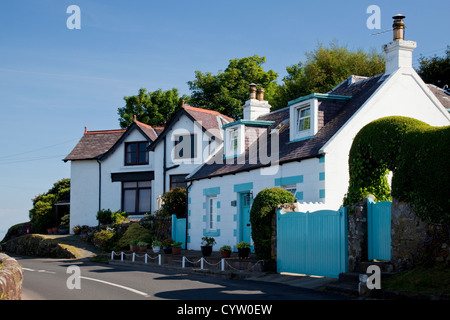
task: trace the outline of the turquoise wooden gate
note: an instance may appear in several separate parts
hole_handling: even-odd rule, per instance
[[[277,272],[286,272],[331,277],[338,278],[339,274],[348,271],[347,222],[347,209],[343,206],[339,211],[323,210],[310,213],[294,212],[290,212],[283,214],[278,209],[277,216]]]
[[[369,261],[374,259],[381,260],[385,260],[389,261],[391,258],[391,201],[386,201],[375,203],[372,199],[368,199],[367,204],[367,214],[368,236],[368,257]]]
[[[178,219],[174,213],[172,216],[172,240],[176,242],[182,242],[182,249],[186,249],[186,219],[184,218]]]

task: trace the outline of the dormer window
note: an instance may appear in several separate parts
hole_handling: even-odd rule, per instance
[[[224,148],[225,152],[225,158],[230,158],[239,157],[244,151],[245,144],[245,139],[244,135],[245,125],[238,123],[240,124],[233,124],[232,126],[226,127],[225,132],[225,142],[224,140],[225,146]]]
[[[294,141],[307,139],[313,137],[317,133],[318,121],[318,115],[317,117],[318,109],[318,99],[308,99],[308,100],[293,104],[289,107],[291,108],[290,113],[290,141]]]
[[[145,165],[149,163],[149,155],[146,149],[149,143],[145,142],[127,142],[129,143],[125,143],[125,165]]]

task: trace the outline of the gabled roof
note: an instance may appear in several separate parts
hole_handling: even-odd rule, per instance
[[[441,103],[450,113],[450,92],[431,84],[427,84],[428,87]]]
[[[78,143],[68,156],[62,161],[85,160],[103,160],[117,148],[134,129],[139,130],[146,140],[150,143],[157,139],[157,131],[151,126],[135,120],[127,129],[108,130],[96,131],[87,131],[85,128],[85,133]]]
[[[273,124],[267,129],[269,133],[276,128],[282,128],[285,130],[279,130],[279,164],[322,156],[319,151],[325,144],[365,102],[376,90],[383,82],[386,77],[382,75],[378,75],[370,78],[356,78],[348,79],[334,89],[326,95],[315,95],[314,98],[321,98],[319,109],[324,110],[322,124],[315,136],[309,139],[291,142],[289,135],[289,129],[286,130],[286,124],[289,120],[289,107],[284,108],[259,117],[257,121],[273,121]],[[191,176],[188,176],[186,180],[195,180],[247,171],[267,166],[267,164],[262,164],[259,158],[256,164],[250,164],[248,160],[249,156],[247,148],[245,156],[246,160],[244,164],[233,163],[235,164],[217,163],[205,164]],[[223,159],[223,148],[217,152],[215,159]],[[270,155],[271,146],[268,140],[268,155]],[[338,96],[345,97],[341,99],[333,99]],[[297,98],[293,103],[297,102]]]
[[[110,150],[112,146],[116,143],[125,132],[127,130],[123,129],[124,130],[113,130],[91,131],[86,130],[83,136],[71,152],[66,157],[63,161],[82,160],[92,160],[99,159],[103,155]]]
[[[223,125],[233,121],[233,119],[218,112],[212,110],[194,107],[183,104],[179,112],[175,116],[173,120],[166,126],[164,130],[152,144],[148,148],[148,150],[153,151],[160,141],[162,141],[167,133],[168,133],[179,119],[184,115],[185,115],[194,122],[201,123],[203,131],[211,130],[210,133],[215,134],[218,138],[222,139],[222,137],[218,135],[222,126]]]

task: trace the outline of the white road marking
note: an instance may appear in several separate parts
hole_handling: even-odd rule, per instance
[[[81,279],[84,279],[98,282],[113,286],[124,289],[129,291],[146,297],[150,297],[150,295],[144,292],[131,288],[117,284],[106,281],[88,277],[80,276]]]
[[[117,284],[110,282],[93,278],[86,277],[82,276],[79,277],[82,279],[94,281],[113,286],[124,289],[137,294],[147,297],[151,297],[152,296],[144,292],[131,288]],[[22,267],[23,270],[27,271],[43,273],[55,274],[55,272],[48,271],[44,270],[37,270],[29,268]]]

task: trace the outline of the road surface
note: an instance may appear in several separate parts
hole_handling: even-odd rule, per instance
[[[186,300],[312,300],[346,299],[339,295],[275,283],[234,279],[226,279],[209,276],[196,275],[183,273],[173,270],[165,270],[156,266],[154,270],[137,266],[128,267],[104,264],[98,264],[83,260],[73,260],[25,257],[13,256],[21,265],[24,271],[23,292],[22,300],[159,300],[163,299]]]

